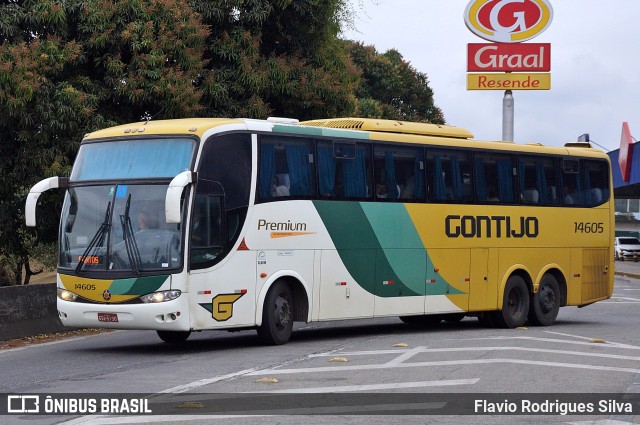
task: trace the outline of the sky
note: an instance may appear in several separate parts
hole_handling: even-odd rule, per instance
[[[514,91],[514,139],[516,143],[538,142],[550,146],[561,146],[585,133],[606,151],[619,148],[623,121],[628,122],[632,136],[640,140],[640,0],[549,0],[553,10],[553,20],[547,29],[529,43],[551,43],[551,90]],[[373,45],[380,54],[394,47],[418,71],[427,74],[436,105],[442,108],[447,124],[467,128],[477,140],[498,140],[502,138],[502,114],[504,91],[470,91],[466,90],[467,43],[488,43],[474,34],[464,24],[464,12],[469,0],[350,0],[357,15],[354,22],[355,29],[345,31],[342,37]]]

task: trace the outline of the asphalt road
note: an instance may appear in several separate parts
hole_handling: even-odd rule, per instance
[[[305,423],[385,424],[390,423],[489,423],[640,424],[637,404],[633,413],[624,412],[626,396],[640,396],[640,279],[618,276],[613,299],[581,309],[563,307],[554,326],[512,329],[484,329],[474,317],[428,329],[409,327],[396,318],[298,325],[289,345],[273,347],[261,346],[254,331],[235,332],[204,332],[193,335],[183,347],[168,346],[150,331],[115,331],[11,349],[0,350],[0,394],[55,396],[70,392],[75,397],[96,398],[106,394],[125,393],[132,398],[150,394],[152,414],[117,416],[94,414],[44,416],[27,414],[0,416],[1,424],[223,423],[228,424]],[[605,399],[605,412],[587,415],[481,415],[488,405],[481,400],[496,401],[507,407],[516,402],[519,410],[528,398],[534,403],[597,403]],[[463,416],[451,415],[460,406],[475,409],[475,400],[480,400],[479,411]],[[300,417],[297,413],[312,413],[318,415]]]

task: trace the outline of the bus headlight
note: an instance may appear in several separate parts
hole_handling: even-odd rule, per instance
[[[140,299],[145,303],[157,303],[169,301],[173,300],[177,298],[181,295],[181,291],[177,290],[169,290],[167,291],[161,291],[148,294],[141,296]]]
[[[57,296],[62,300],[72,302],[76,300],[78,296],[78,295],[72,292],[62,288],[57,288]]]

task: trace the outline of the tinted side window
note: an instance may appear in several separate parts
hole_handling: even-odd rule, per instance
[[[224,247],[222,201],[222,196],[202,194],[197,193],[195,199],[191,224],[191,239],[190,262],[191,268],[195,269],[208,267],[216,263],[216,259],[224,253]]]
[[[560,179],[558,163],[558,159],[538,156],[520,156],[518,163],[518,172],[521,202],[527,204],[552,205],[557,205],[561,203],[560,190]]]
[[[467,152],[457,152],[446,150],[427,150],[427,183],[429,194],[429,200],[435,202],[473,202],[471,154]]]
[[[270,199],[284,197],[309,197],[315,194],[313,142],[311,139],[285,137],[277,136],[263,136],[260,141],[259,160],[259,179],[258,194],[261,199]]]
[[[582,171],[581,175],[583,192],[583,201],[589,206],[594,206],[602,204],[609,199],[609,177],[608,165],[606,161],[598,160],[582,160]]]
[[[419,200],[424,198],[424,169],[423,150],[414,148],[398,147],[388,145],[374,147],[374,167],[375,193],[376,199],[412,200],[413,199]]]
[[[199,176],[207,180],[219,182],[224,190],[226,209],[232,209],[247,206],[249,202],[251,178],[251,135],[237,133],[211,137],[205,142],[198,172]]]
[[[333,198],[366,199],[372,196],[373,188],[370,180],[371,172],[371,160],[369,147],[351,142],[323,142],[318,142],[318,185],[321,198]]]
[[[492,153],[479,153],[474,156],[474,175],[476,187],[476,200],[481,203],[488,202],[497,202],[510,204],[516,202],[515,190],[516,186],[514,179],[513,164],[512,157],[508,155]]]

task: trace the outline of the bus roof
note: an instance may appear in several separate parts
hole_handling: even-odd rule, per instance
[[[134,135],[141,135],[146,133],[154,135],[185,134],[192,134],[201,137],[204,132],[211,128],[228,124],[242,124],[244,121],[240,119],[215,118],[187,118],[185,119],[146,121],[126,124],[95,131],[85,135],[84,140],[129,136]]]
[[[299,125],[346,129],[379,132],[434,136],[468,139],[473,137],[472,133],[463,128],[451,126],[426,123],[422,123],[379,119],[349,118],[338,118],[334,119],[324,119],[301,122]]]
[[[191,134],[201,138],[207,130],[220,126],[231,125],[242,126],[251,131],[268,131],[299,134],[318,135],[333,137],[345,137],[360,138],[378,141],[406,143],[416,143],[428,145],[446,145],[452,147],[476,147],[486,149],[535,153],[560,154],[596,157],[607,157],[604,153],[597,149],[593,149],[588,143],[568,143],[563,147],[544,146],[538,143],[516,144],[512,142],[471,140],[473,134],[464,128],[452,126],[391,120],[360,118],[339,118],[314,120],[297,123],[283,123],[271,121],[240,118],[235,119],[225,118],[187,118],[181,119],[136,122],[99,130],[85,135],[84,140],[151,135],[184,135]]]

